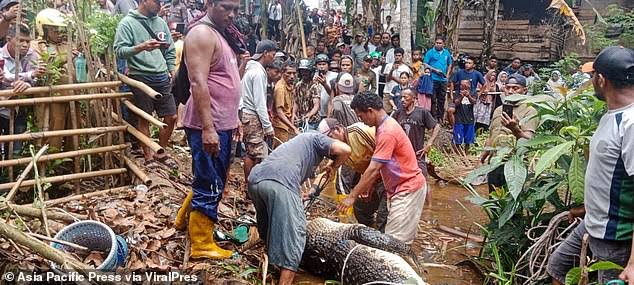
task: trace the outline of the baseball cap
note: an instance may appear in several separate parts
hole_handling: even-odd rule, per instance
[[[355,37],[358,36],[364,37],[365,36],[364,33],[358,32],[360,33],[356,33],[355,36]]]
[[[8,8],[16,4],[19,4],[19,1],[15,0],[4,0],[0,2],[0,10],[2,10],[6,8]]]
[[[339,46],[343,46],[346,44],[339,42],[341,43],[337,43],[336,45],[336,48],[341,47]]]
[[[279,49],[276,43],[270,40],[261,40],[257,45],[256,49],[256,53],[253,55],[252,59],[256,60],[260,59],[263,54],[270,51],[276,51]]]
[[[340,91],[347,94],[352,94],[354,91],[354,80],[351,74],[347,73],[342,73],[338,81],[338,86]]]
[[[609,80],[630,81],[634,81],[634,50],[620,46],[612,46],[604,49],[600,52],[591,66],[587,63],[583,65],[582,70],[584,72],[596,72],[604,75]]]
[[[373,56],[367,55],[365,57],[364,55],[363,61],[372,61],[373,58],[371,57]]]
[[[525,87],[527,86],[526,77],[520,74],[516,73],[511,75],[510,75],[508,79],[507,80],[507,84],[517,84],[522,86]]]
[[[379,59],[381,56],[381,52],[375,51],[373,52],[371,52],[370,55],[373,59],[374,58]]]
[[[336,119],[332,118],[326,118],[321,121],[318,127],[318,130],[321,134],[328,135],[331,130],[335,128],[336,128],[337,125],[341,125],[340,124]]]

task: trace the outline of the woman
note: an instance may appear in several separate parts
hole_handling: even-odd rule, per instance
[[[474,115],[476,123],[476,133],[481,133],[484,131],[488,130],[492,114],[493,107],[497,106],[494,101],[499,98],[499,94],[495,93],[499,91],[496,80],[497,78],[495,70],[491,70],[486,74],[485,78],[486,84],[482,87],[475,105],[474,106]],[[501,105],[501,98],[500,103]]]
[[[536,74],[531,64],[526,64],[520,68],[520,73],[526,77],[527,87],[529,87],[536,81],[541,81],[540,77]]]
[[[551,73],[551,76],[548,82],[546,87],[551,93],[554,97],[558,98],[562,97],[561,91],[560,88],[565,87],[565,83],[559,71],[556,70]]]
[[[497,92],[501,92],[502,93],[495,97],[495,104],[493,109],[494,109],[500,106],[504,103],[504,99],[505,95],[503,91],[505,90],[506,81],[508,80],[509,75],[506,71],[502,71],[497,75],[496,88]]]

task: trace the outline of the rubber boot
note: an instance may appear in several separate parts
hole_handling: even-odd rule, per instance
[[[193,192],[194,191],[190,190],[178,211],[174,221],[174,228],[180,231],[185,230],[187,227],[187,216],[190,210],[192,198],[193,198]]]
[[[195,259],[199,258],[214,259],[226,259],[232,257],[232,251],[223,249],[215,243],[213,233],[215,225],[211,219],[201,212],[195,210],[190,212],[188,227],[189,236],[191,243],[190,257]]]

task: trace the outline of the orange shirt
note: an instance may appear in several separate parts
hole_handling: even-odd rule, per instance
[[[405,193],[418,191],[424,186],[426,182],[421,170],[418,165],[415,153],[412,144],[403,130],[396,120],[388,116],[382,122],[377,128],[376,133],[376,147],[373,155],[372,160],[382,164],[380,172],[384,183],[388,199],[401,192]]]

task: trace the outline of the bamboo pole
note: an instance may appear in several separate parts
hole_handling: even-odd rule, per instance
[[[23,141],[26,140],[33,140],[37,139],[54,137],[67,136],[78,135],[95,134],[99,134],[109,132],[113,132],[127,129],[126,126],[114,126],[112,127],[107,127],[89,128],[74,130],[63,130],[42,132],[22,134],[4,136],[0,136],[0,142],[3,142],[19,140]]]
[[[84,275],[87,275],[88,270],[94,270],[94,268],[77,260],[73,257],[62,251],[56,249],[45,243],[27,235],[20,231],[10,226],[4,222],[0,220],[0,234],[9,239],[31,250],[39,255],[64,267],[68,265],[68,269],[76,270]]]
[[[65,222],[72,223],[78,220],[82,220],[87,219],[87,216],[83,215],[62,213],[58,212],[51,211],[50,209],[46,209],[47,215],[49,219]],[[41,209],[30,206],[24,205],[9,204],[8,207],[13,210],[18,214],[22,216],[26,216],[34,218],[41,218]]]
[[[142,82],[132,79],[126,76],[119,73],[117,73],[118,78],[125,84],[129,86],[137,89],[141,91],[152,98],[153,99],[160,99],[162,96],[162,94],[156,91]]]
[[[134,105],[133,103],[126,99],[122,99],[123,104],[131,111],[142,118],[155,125],[160,128],[164,128],[168,125],[164,123],[155,118],[150,114],[147,113]]]
[[[159,154],[163,154],[165,151],[159,144],[155,142],[137,129],[124,120],[119,118],[115,113],[112,113],[113,118],[118,121],[124,123],[127,127],[127,131],[132,135],[137,138],[140,142],[152,149],[155,153]]]
[[[10,203],[14,197],[17,191],[21,184],[26,178],[27,176],[33,168],[35,166],[37,167],[35,162],[48,150],[49,146],[50,145],[45,145],[37,152],[33,158],[27,158],[31,160],[31,161],[25,168],[14,184],[10,191],[7,195],[5,201],[5,203]]]
[[[124,160],[127,166],[144,184],[148,186],[152,184],[152,181],[146,173],[136,165],[136,163],[124,156]]]
[[[34,233],[27,233],[27,235],[43,240],[50,242],[52,242],[67,246],[73,248],[77,250],[89,252],[90,250],[89,248],[73,243],[66,241],[56,239],[38,234]]]
[[[9,114],[9,136],[15,135],[14,134],[15,116],[15,109],[11,108],[10,107]],[[8,144],[7,157],[9,160],[14,158],[13,157],[14,146],[14,142],[12,139]],[[9,181],[13,182],[14,178],[13,167],[9,167],[8,171]],[[1,137],[5,137],[7,136],[3,136]]]
[[[127,92],[125,93],[104,93],[79,95],[59,96],[50,97],[32,98],[21,99],[7,100],[0,101],[0,107],[6,107],[25,106],[41,104],[58,103],[62,103],[85,100],[96,100],[101,99],[120,98],[129,97],[134,94]]]
[[[116,168],[118,169],[113,169],[96,171],[56,176],[48,177],[45,178],[45,181],[49,183],[58,183],[77,180],[78,179],[92,178],[94,177],[110,175],[115,175],[127,172],[127,169],[123,168]],[[7,190],[12,188],[17,183],[13,182],[14,183],[8,183],[0,184],[0,190]],[[21,186],[28,187],[35,185],[35,180],[27,180],[23,181]]]
[[[300,3],[302,2],[296,2],[295,5],[298,18],[299,26],[299,30],[301,38],[302,50],[304,59],[305,58],[307,58],[307,47],[306,42],[303,25],[302,14],[300,8]]]
[[[122,145],[117,145],[95,148],[64,152],[46,155],[41,156],[36,162],[45,162],[58,159],[70,158],[79,156],[99,153],[106,152],[110,152],[122,150],[127,148],[128,146],[124,144],[120,144]],[[30,156],[26,158],[22,158],[10,160],[0,161],[0,167],[4,167],[21,165],[28,164],[31,160]]]
[[[115,88],[121,85],[123,83],[120,81],[110,81],[106,82],[81,83],[71,84],[66,84],[49,86],[41,87],[32,87],[20,94],[20,96],[31,95],[47,95],[63,91],[73,91],[92,88]],[[0,90],[0,97],[6,97],[8,98],[17,95],[11,90]]]
[[[121,191],[126,190],[132,190],[132,186],[126,186],[104,190],[98,191],[82,194],[65,197],[51,200],[45,201],[46,206],[50,207],[54,205],[66,203],[72,201],[85,199],[109,194],[114,194]]]
[[[111,117],[112,111],[112,99],[106,99],[106,109],[105,113],[106,117],[106,126],[111,126],[113,125],[112,116]],[[108,169],[113,168],[112,154],[110,152],[106,152],[105,155],[106,168]],[[113,144],[112,133],[107,133],[106,136],[106,145],[111,145]],[[112,177],[111,176],[112,180],[111,186],[114,186],[114,177]]]
[[[74,130],[79,128],[77,115],[76,111],[77,111],[75,102],[71,101],[70,103],[69,101],[69,108],[71,120],[71,126]],[[74,157],[73,159],[74,167],[74,171],[75,173],[79,173],[81,172],[80,163],[80,158],[78,157]],[[79,150],[80,148],[80,140],[79,136],[75,135],[74,137],[73,135],[73,144],[74,150]],[[75,181],[75,191],[79,191],[80,186],[79,181]]]

